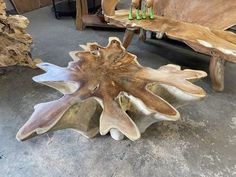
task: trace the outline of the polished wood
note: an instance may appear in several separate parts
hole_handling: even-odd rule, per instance
[[[217,91],[223,91],[224,89],[224,72],[225,66],[224,68],[225,62],[225,60],[220,59],[219,56],[215,55],[213,55],[210,61],[209,70],[213,88]]]
[[[151,31],[156,32],[157,38],[161,39],[165,33],[169,38],[184,42],[197,52],[203,53],[212,56],[211,67],[211,76],[213,84],[213,88],[217,90],[222,90],[223,79],[218,78],[224,78],[224,72],[218,72],[217,68],[213,69],[212,66],[219,66],[221,62],[216,62],[215,56],[217,55],[220,60],[236,63],[236,35],[232,32],[226,32],[225,30],[236,25],[236,0],[230,0],[226,1],[222,0],[213,0],[209,1],[197,0],[191,1],[193,0],[154,0],[153,6],[156,16],[154,21],[144,19],[140,20],[128,20],[128,10],[115,11],[113,7],[108,15],[105,12],[105,19],[111,24],[131,28],[138,28]],[[133,0],[132,5],[136,4],[140,4],[140,0]],[[107,1],[103,1],[103,6],[106,6]],[[217,73],[222,75],[217,76]],[[126,37],[129,34],[125,34]],[[109,6],[112,7],[111,3]]]
[[[69,63],[68,67],[64,68],[48,63],[37,64],[37,66],[47,72],[32,79],[39,83],[44,84],[60,91],[64,96],[58,100],[53,101],[36,105],[34,112],[30,118],[17,134],[17,140],[23,140],[51,131],[68,128],[76,129],[78,132],[87,137],[93,137],[98,133],[104,135],[110,132],[112,137],[117,140],[122,139],[124,135],[131,140],[136,140],[140,138],[142,132],[153,123],[163,120],[175,121],[179,119],[180,115],[173,103],[177,100],[185,101],[197,100],[205,97],[206,93],[202,88],[192,83],[208,75],[203,71],[184,69],[183,71],[179,66],[173,65],[162,66],[158,70],[141,66],[138,62],[136,56],[126,51],[119,39],[114,37],[110,37],[108,45],[104,47],[96,43],[87,43],[87,45],[80,45],[85,51],[75,51],[70,53],[74,61]],[[139,116],[130,116],[138,112]]]
[[[33,61],[30,55],[30,50],[32,42],[32,38],[26,31],[26,29],[29,23],[29,21],[26,17],[18,15],[14,15],[8,16],[6,13],[6,6],[3,0],[0,0],[0,67],[5,67],[9,66],[18,65],[33,67],[34,68],[36,63],[40,62],[40,60],[35,60]]]
[[[127,15],[128,17],[128,10],[117,10],[115,16],[107,16],[109,23],[114,25],[118,24],[128,28],[140,28],[151,31],[156,32],[162,32],[166,34],[169,38],[185,42],[185,43],[190,44],[196,45],[209,52],[214,51],[218,53],[222,59],[232,62],[236,63],[236,43],[235,45],[236,36],[234,33],[215,29],[210,29],[207,27],[189,23],[180,22],[170,19],[164,17],[156,16],[154,20],[128,20]]]
[[[225,30],[235,25],[236,25],[236,1],[234,0],[179,0],[154,0],[154,9],[157,15],[163,16],[177,21],[192,23],[197,24],[211,28],[216,29]]]

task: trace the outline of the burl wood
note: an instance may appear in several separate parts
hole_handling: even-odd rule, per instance
[[[34,112],[30,118],[17,134],[17,140],[24,140],[51,131],[68,128],[74,129],[86,137],[91,138],[100,132],[102,136],[109,132],[114,139],[119,140],[125,136],[131,140],[136,140],[140,138],[142,132],[153,123],[164,120],[175,121],[179,119],[180,115],[176,108],[192,100],[198,100],[202,98],[206,95],[205,91],[200,87],[192,83],[208,74],[202,71],[186,69],[182,71],[178,65],[166,65],[156,70],[151,68],[141,66],[137,61],[137,57],[125,50],[118,38],[111,37],[107,46],[103,47],[95,43],[89,43],[81,46],[85,51],[76,51],[70,53],[74,61],[69,63],[68,67],[65,68],[47,63],[43,63],[36,65],[40,68],[46,71],[46,73],[33,78],[34,81],[54,88],[65,95],[58,100],[39,104],[34,107]]]
[[[129,28],[129,33],[125,35],[124,41],[125,47],[128,47],[133,35],[130,31],[131,28],[139,28],[151,31],[156,32],[159,38],[163,36],[163,34],[172,39],[184,42],[196,51],[202,53],[212,56],[209,68],[214,90],[221,91],[224,89],[224,72],[221,72],[224,67],[224,63],[226,61],[236,63],[236,36],[233,32],[223,31],[236,24],[236,1],[234,0],[225,1],[221,0],[204,1],[200,0],[177,0],[173,1],[169,0],[154,0],[154,8],[157,14],[154,20],[145,19],[139,20],[128,20],[128,10],[121,10],[117,11],[111,5],[111,9],[115,10],[106,15],[106,20],[111,24]],[[216,56],[219,58],[216,60],[223,60],[224,62],[219,62],[216,66],[215,61]],[[103,0],[103,4],[107,4],[107,0]],[[102,6],[106,8],[106,5]],[[212,67],[217,66],[219,67]]]
[[[22,65],[24,66],[35,67],[36,62],[37,63],[41,61],[38,59],[33,61],[30,55],[30,49],[32,42],[32,38],[26,31],[26,29],[29,23],[29,21],[26,17],[18,15],[7,16],[6,11],[6,5],[3,0],[0,0],[0,67],[4,67],[16,65]]]

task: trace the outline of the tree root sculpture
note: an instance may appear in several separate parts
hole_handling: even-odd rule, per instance
[[[136,56],[126,51],[118,38],[110,37],[108,45],[104,48],[96,43],[87,43],[87,45],[81,45],[84,51],[69,52],[74,61],[69,63],[66,68],[47,63],[43,63],[36,65],[40,68],[46,71],[46,73],[33,78],[34,81],[54,88],[65,95],[58,100],[36,105],[34,112],[30,118],[19,131],[16,136],[18,140],[25,140],[34,136],[48,132],[62,129],[71,128],[76,130],[83,135],[89,138],[93,137],[100,132],[101,136],[110,133],[114,139],[119,140],[125,136],[131,140],[135,140],[139,139],[142,133],[153,123],[164,120],[171,121],[175,121],[179,119],[180,115],[176,108],[191,100],[198,100],[202,98],[206,95],[205,91],[200,87],[193,84],[193,82],[208,75],[204,71],[186,69],[182,71],[179,66],[170,64],[156,69],[141,66],[138,62]]]
[[[28,66],[34,68],[37,63],[41,62],[41,60],[37,59],[33,61],[30,55],[30,49],[32,42],[32,38],[28,33],[27,35],[26,29],[29,23],[29,21],[26,17],[18,15],[7,16],[6,11],[6,5],[3,0],[0,0],[0,68],[9,66],[18,65]]]

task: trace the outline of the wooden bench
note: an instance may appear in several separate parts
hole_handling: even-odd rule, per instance
[[[209,67],[213,88],[218,91],[223,91],[224,87],[224,67],[226,61],[236,63],[236,34],[226,30],[236,25],[236,0],[213,0],[209,1],[197,0],[154,0],[154,10],[156,15],[154,20],[144,19],[146,20],[128,20],[128,9],[115,11],[118,0],[103,0],[102,5],[107,22],[114,25],[126,27],[127,29],[123,40],[123,44],[126,48],[131,41],[136,29],[141,29],[142,33],[142,38],[145,38],[144,34],[146,30],[156,32],[160,38],[165,34],[169,38],[184,42],[194,50],[201,53],[211,56],[210,65]]]

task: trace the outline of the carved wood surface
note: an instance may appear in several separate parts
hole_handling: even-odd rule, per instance
[[[133,27],[134,28],[140,28],[151,31],[161,33],[165,33],[169,38],[177,40],[182,41],[191,46],[191,48],[193,44],[195,50],[199,52],[203,52],[207,54],[211,53],[212,51],[217,52],[222,59],[232,62],[236,63],[236,42],[235,44],[236,36],[234,33],[220,30],[212,29],[200,25],[182,22],[177,21],[170,19],[164,17],[156,16],[154,20],[128,20],[128,10],[117,10],[114,16],[106,16],[106,17],[110,24],[122,26],[129,28]]]
[[[156,122],[164,120],[175,121],[179,119],[180,115],[176,108],[189,101],[202,99],[206,94],[202,88],[192,83],[208,74],[202,71],[185,69],[181,70],[179,66],[175,65],[169,65],[163,66],[156,70],[151,68],[141,66],[138,62],[136,56],[126,51],[118,38],[111,37],[107,46],[103,47],[96,43],[87,43],[87,45],[80,45],[85,51],[76,51],[70,53],[74,61],[69,63],[68,67],[64,68],[48,63],[43,63],[36,65],[47,73],[32,78],[34,81],[54,88],[65,95],[58,100],[53,101],[36,105],[34,112],[30,118],[26,123],[19,131],[17,135],[17,140],[23,140],[51,131],[68,128],[75,129],[83,135],[87,137],[92,137],[99,133],[103,136],[109,132],[114,139],[122,139],[124,135],[131,140],[137,140],[147,127]]]
[[[157,14],[177,21],[193,23],[212,28],[217,29],[225,30],[235,25],[236,25],[236,0],[208,0],[210,1],[204,0],[154,0],[154,9]]]
[[[8,16],[6,13],[6,6],[3,0],[0,0],[0,67],[3,67],[15,65],[22,65],[26,66],[35,67],[36,62],[37,63],[41,61],[39,60],[34,60],[34,62],[30,56],[30,49],[32,42],[32,38],[26,31],[26,29],[29,23],[29,21],[27,18],[23,16],[17,15]]]

